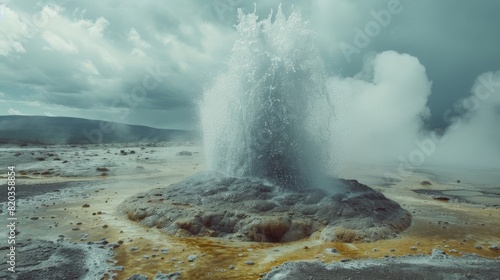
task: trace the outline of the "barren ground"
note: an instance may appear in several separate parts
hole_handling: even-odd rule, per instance
[[[180,279],[258,279],[274,267],[289,261],[319,261],[327,263],[350,259],[352,263],[361,260],[412,255],[428,255],[436,248],[443,250],[450,256],[460,257],[471,252],[487,259],[499,259],[500,253],[494,246],[500,246],[500,197],[500,182],[495,186],[464,180],[458,184],[449,177],[441,178],[436,172],[420,171],[391,184],[381,179],[386,169],[381,167],[345,167],[341,172],[344,179],[356,179],[372,187],[400,204],[413,215],[412,225],[397,238],[367,243],[322,242],[316,233],[306,239],[284,244],[261,243],[204,237],[181,238],[169,236],[155,228],[147,228],[129,220],[125,215],[116,212],[116,207],[127,198],[135,194],[175,183],[195,173],[205,169],[202,148],[184,143],[161,143],[157,144],[26,147],[6,146],[0,148],[4,183],[7,176],[7,166],[16,166],[16,179],[18,234],[16,241],[27,246],[38,241],[67,242],[78,246],[92,242],[95,247],[112,251],[116,255],[94,259],[115,267],[116,279],[126,279],[135,274],[143,274],[152,279],[157,272],[167,273],[180,272]],[[22,247],[18,251],[17,276],[33,264],[23,266]],[[17,279],[15,274],[6,271],[6,262],[2,261],[0,278]],[[6,184],[1,185],[0,202],[5,206],[6,198]],[[44,267],[57,270],[57,260],[52,263],[43,263]],[[432,197],[436,192],[450,200],[439,200]],[[1,241],[2,254],[5,259],[6,239]],[[6,208],[2,207],[2,220],[7,224]],[[104,254],[90,248],[86,255]],[[457,171],[457,179],[466,178],[463,171]],[[489,177],[495,171],[483,171],[483,177]],[[182,151],[190,151],[191,155],[176,155]],[[420,185],[423,180],[431,181],[431,185]],[[188,261],[189,255],[196,255],[196,260]],[[6,236],[6,227],[2,226],[2,236]]]

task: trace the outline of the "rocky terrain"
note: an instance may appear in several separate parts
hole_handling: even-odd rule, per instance
[[[196,174],[205,171],[203,149],[190,143],[162,143],[75,145],[0,145],[1,154],[0,165],[4,166],[5,174],[0,173],[1,180],[7,180],[7,166],[16,166],[16,273],[7,273],[7,262],[2,262],[0,278],[4,279],[150,279],[278,279],[279,275],[298,275],[305,279],[330,279],[331,275],[354,279],[374,275],[389,278],[408,273],[405,267],[414,266],[418,273],[425,271],[454,275],[458,279],[487,279],[498,264],[500,239],[498,224],[500,213],[496,197],[488,194],[499,194],[496,177],[486,182],[478,181],[479,176],[486,178],[499,172],[474,171],[474,180],[467,178],[468,170],[442,178],[435,169],[432,176],[424,172],[387,183],[383,176],[385,168],[356,166],[340,171],[343,178],[356,178],[359,182],[349,181],[351,193],[335,197],[335,192],[317,190],[300,194],[285,194],[263,182],[255,182],[207,173]],[[358,211],[373,212],[366,224],[400,217],[402,222],[406,214],[411,212],[412,224],[401,232],[387,222],[383,222],[391,231],[386,239],[369,238],[362,228],[363,221],[355,223]],[[7,191],[5,183],[0,186],[1,236],[7,236]],[[324,221],[325,216],[338,213],[338,209],[317,206],[330,199],[338,199],[343,206],[342,219]],[[379,208],[385,196],[405,209],[394,217],[386,215],[392,205],[385,205],[386,211]],[[245,218],[238,219],[233,230],[217,228],[219,217],[230,226],[231,214],[247,213]],[[441,260],[429,260],[433,249],[443,250],[448,258]],[[5,240],[0,242],[0,252],[5,256],[10,250]],[[358,197],[374,198],[372,204],[359,204]],[[134,214],[147,213],[142,220],[132,221]],[[155,224],[168,216],[177,222]],[[157,216],[154,211],[168,211],[165,217]],[[364,183],[378,192],[365,192]],[[436,199],[432,196],[448,196],[449,200]],[[224,187],[231,180],[235,187]],[[470,275],[463,271],[464,267],[470,269]],[[420,279],[434,279],[425,275]]]
[[[450,257],[443,250],[435,249],[430,256],[409,256],[398,258],[386,258],[379,260],[363,260],[354,262],[348,259],[342,261],[327,264],[319,262],[293,262],[274,268],[261,279],[266,280],[291,280],[314,279],[386,279],[390,280],[409,279],[440,279],[447,280],[462,279],[495,280],[500,279],[498,272],[499,261],[478,258],[477,256],[469,255],[462,257]]]

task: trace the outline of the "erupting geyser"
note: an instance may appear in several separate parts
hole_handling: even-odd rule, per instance
[[[326,77],[319,53],[314,43],[313,33],[302,20],[299,13],[293,13],[287,20],[279,8],[273,22],[272,15],[260,22],[255,14],[244,15],[239,10],[239,22],[237,29],[240,35],[232,50],[227,72],[218,76],[210,90],[206,91],[201,109],[201,116],[206,154],[212,169],[237,177],[254,177],[268,180],[281,186],[285,189],[301,189],[315,185],[319,187],[319,179],[326,174],[326,164],[328,160],[328,139],[327,134],[330,116],[333,111],[324,87]]]
[[[333,114],[333,106],[325,89],[326,76],[319,53],[314,44],[313,33],[296,11],[286,18],[279,8],[274,20],[271,14],[266,20],[259,21],[255,13],[245,15],[240,11],[237,29],[240,36],[233,48],[227,71],[219,75],[210,89],[205,92],[201,108],[201,118],[207,157],[213,170],[197,174],[167,188],[155,189],[140,196],[129,198],[119,207],[131,220],[138,221],[147,226],[161,228],[167,233],[178,236],[201,236],[224,237],[263,242],[287,242],[301,239],[319,231],[322,239],[349,242],[357,240],[371,240],[389,237],[407,228],[411,222],[411,215],[385,196],[354,180],[338,180],[331,177],[329,151],[331,147],[329,131]]]

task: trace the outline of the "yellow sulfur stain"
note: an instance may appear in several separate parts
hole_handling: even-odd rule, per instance
[[[498,244],[500,236],[495,223],[499,213],[498,209],[450,209],[449,213],[459,215],[473,222],[466,224],[448,223],[445,229],[443,223],[429,223],[429,218],[416,216],[414,220],[412,226],[398,238],[365,243],[351,243],[326,242],[313,238],[285,244],[242,242],[212,238],[175,238],[159,233],[162,237],[157,244],[145,239],[123,246],[116,250],[118,263],[126,268],[123,272],[118,272],[117,279],[126,279],[135,273],[147,275],[152,279],[158,270],[167,273],[177,271],[181,272],[181,279],[259,279],[261,275],[274,267],[289,261],[319,261],[330,262],[348,258],[353,260],[370,258],[375,259],[390,256],[398,257],[407,255],[430,254],[434,248],[440,248],[450,255],[459,256],[465,253],[475,253],[482,257],[493,258],[500,256],[500,251],[488,250],[488,243]],[[153,247],[160,247],[167,244],[172,248],[169,254],[145,260],[141,259],[144,254],[150,254]],[[193,263],[187,262],[187,256],[191,254],[195,254],[199,256]],[[140,250],[132,253],[127,249],[131,246],[138,246]],[[327,253],[328,248],[335,248],[339,254]],[[484,249],[475,249],[474,245],[482,245]],[[247,265],[245,261],[253,261],[254,265]],[[454,248],[458,253],[450,252]],[[176,262],[170,259],[176,257]],[[233,264],[235,269],[229,269]]]

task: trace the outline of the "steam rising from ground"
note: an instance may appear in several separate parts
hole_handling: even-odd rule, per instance
[[[338,162],[370,162],[391,161],[397,159],[398,155],[408,150],[418,135],[422,126],[422,117],[428,116],[429,110],[426,105],[427,99],[430,94],[431,83],[426,76],[425,69],[416,58],[406,54],[401,54],[391,51],[386,51],[366,61],[363,70],[355,76],[346,78],[332,77],[328,85],[335,105],[337,120],[332,124],[335,132],[332,136],[337,139],[338,147],[337,155]]]
[[[424,120],[430,116],[430,111],[426,104],[431,92],[432,83],[426,75],[425,66],[420,63],[418,59],[407,54],[400,54],[393,51],[386,51],[366,60],[363,70],[352,78],[331,77],[328,82],[328,87],[335,105],[337,119],[333,126],[335,132],[333,136],[336,140],[335,154],[339,164],[350,162],[359,163],[400,163],[406,172],[425,165],[441,165],[451,167],[489,167],[498,168],[500,164],[500,72],[488,72],[479,76],[471,90],[471,96],[463,100],[457,100],[456,104],[443,114],[443,119],[451,124],[446,128],[432,131],[424,128]]]
[[[443,139],[443,144],[438,147],[434,157],[429,160],[433,163],[448,164],[448,165],[459,164],[466,166],[473,166],[481,168],[487,167],[500,168],[500,71],[485,73],[479,76],[471,90],[472,95],[458,103],[456,107],[445,112],[444,118],[452,120],[452,123]]]

